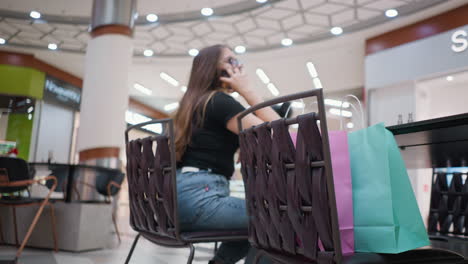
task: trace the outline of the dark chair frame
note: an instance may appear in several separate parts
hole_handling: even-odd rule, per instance
[[[325,169],[325,176],[327,183],[327,192],[330,217],[333,247],[333,252],[326,251],[333,254],[332,260],[328,257],[321,260],[319,255],[316,255],[313,260],[303,254],[308,249],[303,249],[297,250],[298,255],[293,255],[284,249],[259,248],[255,258],[254,263],[258,262],[260,256],[264,255],[268,256],[278,262],[287,264],[294,263],[350,263],[348,264],[357,263],[468,263],[461,255],[447,250],[437,249],[419,249],[397,254],[356,253],[352,256],[343,256],[342,253],[334,186],[333,176],[327,126],[323,93],[322,89],[315,89],[313,90],[280,97],[258,104],[242,112],[238,117],[238,125],[240,134],[241,151],[245,141],[246,133],[255,128],[242,129],[242,119],[257,110],[266,107],[289,101],[311,97],[317,97],[318,113],[312,113],[314,117],[315,121],[320,121],[320,134],[322,142],[322,161],[313,161],[310,165],[311,168],[316,167],[321,167]],[[249,161],[242,162],[244,180],[246,187],[246,200],[249,215],[252,202],[249,198],[250,194],[250,188],[248,181],[248,170],[243,168]],[[283,118],[286,125],[289,125],[298,123],[298,118]],[[255,247],[255,235],[249,225],[249,240]],[[299,207],[302,212],[312,212],[312,206],[303,206]],[[279,205],[280,209],[288,209],[288,205]],[[267,125],[271,129],[271,123],[267,122],[259,126]],[[293,165],[289,168],[294,168],[294,164],[286,164],[282,166]],[[251,218],[256,216],[250,215]],[[260,202],[260,206],[264,206]],[[264,205],[268,208],[268,204]]]
[[[58,250],[57,235],[56,226],[55,211],[54,206],[50,199],[51,194],[53,193],[57,186],[57,180],[55,176],[50,175],[48,176],[34,179],[11,181],[4,181],[4,180],[0,182],[0,187],[17,187],[26,188],[34,184],[40,184],[45,186],[45,181],[52,181],[52,185],[49,189],[48,193],[45,197],[33,202],[27,201],[21,204],[21,199],[18,200],[18,203],[2,203],[0,200],[0,207],[11,207],[13,212],[13,218],[15,238],[16,245],[18,248],[18,232],[17,228],[16,207],[26,207],[40,205],[34,217],[32,222],[29,227],[27,232],[17,251],[14,262],[16,263],[23,251],[43,211],[45,206],[49,206],[50,210],[51,218],[52,232],[52,236],[54,243],[54,251],[57,252]],[[3,241],[3,233],[1,229],[0,229],[1,237]]]
[[[133,229],[139,233],[135,238],[125,263],[129,263],[134,250],[141,235],[148,240],[160,246],[176,248],[182,248],[187,247],[191,249],[187,263],[190,264],[194,260],[195,248],[192,244],[211,242],[222,242],[243,240],[247,240],[247,230],[219,230],[195,232],[182,232],[179,221],[176,179],[176,161],[174,123],[172,119],[161,119],[159,120],[154,120],[138,124],[128,127],[125,133],[125,139],[127,155],[127,176],[129,191],[131,224]],[[130,161],[129,155],[131,155],[130,144],[136,140],[129,141],[129,131],[136,129],[140,129],[145,126],[152,124],[162,124],[164,133],[146,138],[155,141],[160,137],[164,137],[168,142],[168,146],[170,154],[170,166],[163,168],[161,173],[170,173],[171,181],[170,192],[172,196],[166,199],[171,199],[172,207],[171,217],[173,220],[173,228],[170,230],[172,235],[165,233],[153,230],[139,228],[134,224],[132,220],[135,213],[134,210],[143,210],[132,206],[133,178]],[[164,201],[165,197],[158,197],[156,192],[156,197],[157,201]],[[158,156],[158,148],[153,155]]]

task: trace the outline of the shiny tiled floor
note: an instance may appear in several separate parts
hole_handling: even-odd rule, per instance
[[[45,250],[26,249],[20,260],[19,264],[112,264],[124,263],[129,250],[133,241],[133,237],[126,235],[120,245],[116,243],[107,249],[78,253],[65,252],[61,251],[57,253]],[[177,249],[160,247],[151,243],[142,238],[140,238],[130,263],[147,264],[185,264],[189,253],[189,249]],[[194,264],[205,263],[212,257],[214,244],[209,243],[205,244],[200,244],[196,245],[196,250]],[[0,246],[0,262],[5,259],[12,258],[16,252],[16,248],[12,247]]]

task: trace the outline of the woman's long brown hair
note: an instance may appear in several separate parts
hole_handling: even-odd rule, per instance
[[[199,53],[193,60],[191,72],[187,89],[179,104],[179,108],[174,118],[175,124],[175,143],[177,160],[180,161],[190,141],[194,127],[200,127],[203,122],[207,103],[220,87],[220,72],[218,69],[218,62],[224,49],[229,47],[222,45],[215,45],[202,49]]]

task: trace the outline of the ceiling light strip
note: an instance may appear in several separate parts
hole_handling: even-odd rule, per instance
[[[152,93],[153,92],[149,89],[138,83],[135,83],[134,86],[134,88],[142,93],[147,95],[151,95]]]
[[[164,110],[167,111],[172,111],[178,108],[179,107],[179,103],[177,102],[173,103],[171,103],[164,106]]]
[[[264,71],[260,68],[259,67],[256,71],[257,76],[258,76],[263,83],[266,84],[270,83],[270,79],[269,78]]]
[[[278,96],[279,94],[279,92],[275,85],[273,83],[269,83],[267,86],[267,87],[274,96]]]
[[[340,100],[329,99],[325,99],[324,102],[324,104],[331,106],[338,107],[349,108],[350,104],[348,102],[338,101]]]
[[[331,108],[329,111],[331,114],[339,116],[347,117],[349,117],[347,118],[352,117],[352,112],[344,110],[342,110],[335,108]]]
[[[162,79],[172,85],[176,87],[179,86],[179,82],[174,78],[168,74],[164,72],[161,72],[160,75],[161,79]]]

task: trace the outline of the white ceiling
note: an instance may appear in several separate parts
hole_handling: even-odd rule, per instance
[[[353,33],[325,40],[307,44],[295,45],[291,47],[260,52],[248,53],[239,56],[245,65],[252,84],[260,91],[265,98],[273,97],[265,86],[255,75],[256,68],[261,67],[267,73],[282,95],[313,88],[312,81],[304,64],[309,61],[314,63],[326,92],[362,87],[364,83],[364,75],[365,39],[446,11],[467,3],[467,0],[452,0],[408,16],[401,16],[386,23]],[[163,71],[175,77],[182,85],[186,84],[192,61],[192,57],[164,57],[156,56],[151,58],[135,57],[129,76],[129,89],[131,96],[155,108],[160,109],[167,103],[178,101],[183,94],[178,87],[173,87],[159,78],[159,73]],[[81,77],[84,71],[84,55],[80,54],[61,51],[54,51],[8,46],[1,46],[0,49],[33,53],[39,58]],[[132,87],[135,81],[152,90],[152,96],[145,96]]]
[[[150,13],[163,14],[167,14],[184,12],[197,11],[205,7],[210,7],[215,9],[218,7],[238,3],[244,1],[244,0],[187,0],[168,1],[144,0],[137,0],[137,9],[139,14],[146,14]]]
[[[0,8],[19,12],[24,12],[28,13],[32,10],[34,10],[52,15],[60,15],[83,16],[90,16],[91,12],[92,4],[92,0],[46,0],[2,0]]]
[[[387,22],[389,19],[384,16],[385,9],[396,8],[401,15],[408,15],[428,7],[448,1],[442,0],[280,0],[270,0],[271,4],[259,5],[253,0],[237,0],[167,1],[139,0],[138,11],[141,17],[153,12],[162,17],[177,13],[180,18],[171,23],[168,17],[166,23],[163,18],[157,23],[136,26],[134,34],[134,51],[136,56],[142,56],[144,49],[152,49],[157,56],[187,56],[188,49],[195,48],[200,49],[208,45],[222,43],[232,46],[245,45],[249,52],[281,48],[281,39],[290,38],[296,43],[308,43],[333,37],[329,30],[335,26],[342,27],[346,33],[352,32]],[[22,12],[13,14],[0,11],[0,37],[6,39],[8,44],[25,47],[46,48],[49,43],[57,43],[62,51],[84,52],[89,38],[88,29],[89,19],[73,19],[74,15],[88,18],[91,11],[91,1],[53,0],[38,1],[14,0],[2,0],[2,10]],[[207,6],[213,7],[216,15],[217,7],[232,10],[233,15],[204,18],[197,10]],[[31,21],[28,16],[30,9],[36,9],[42,12],[45,20],[50,16],[58,16],[50,20],[55,22]],[[238,5],[248,5],[247,11],[240,13],[235,12]],[[193,16],[192,12],[195,12],[197,20],[192,20]]]
[[[51,15],[84,16],[90,16],[92,5],[92,0],[12,0],[1,0],[1,4],[0,8],[10,10],[21,12],[29,12],[32,10],[36,10],[43,13]],[[244,0],[180,0],[173,1],[142,0],[137,0],[137,10],[139,14],[146,14],[150,13],[163,14],[167,14],[199,10],[204,7],[210,7],[214,8],[225,5],[240,2]]]

